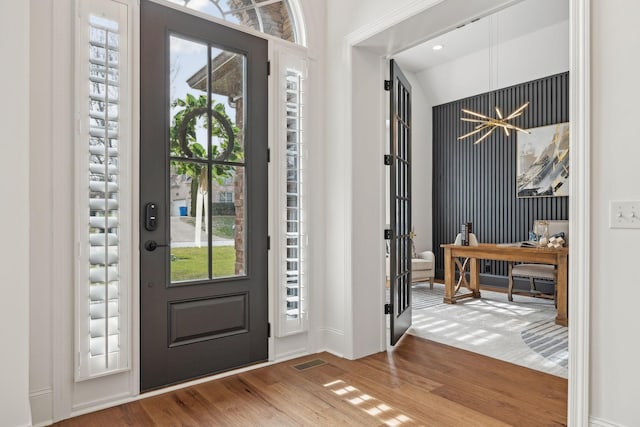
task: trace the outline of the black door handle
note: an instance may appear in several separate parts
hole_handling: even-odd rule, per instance
[[[159,244],[155,241],[153,240],[149,240],[145,242],[144,246],[146,250],[150,251],[154,251],[156,248],[161,247],[168,247],[171,245],[165,244]]]

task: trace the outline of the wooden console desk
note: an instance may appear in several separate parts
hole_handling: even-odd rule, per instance
[[[443,244],[444,252],[445,287],[444,303],[454,304],[457,300],[470,297],[480,298],[480,264],[479,260],[483,259],[518,262],[549,264],[557,266],[557,309],[556,324],[568,326],[567,307],[568,267],[568,248],[551,249],[547,248],[528,248],[508,246],[493,244],[481,244],[477,246],[464,246],[448,244]],[[471,292],[460,295],[455,295],[456,277],[456,265],[455,260],[459,258],[469,258],[470,270],[470,280],[469,287]]]

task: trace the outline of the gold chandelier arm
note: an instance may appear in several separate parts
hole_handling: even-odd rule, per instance
[[[480,132],[489,127],[492,127],[489,125],[483,125],[477,129],[459,137],[458,136],[458,140],[461,140],[468,137]]]
[[[471,122],[478,123],[487,123],[487,119],[483,119],[465,118],[461,118],[461,121]]]
[[[500,127],[507,128],[513,130],[522,132],[528,134],[532,133],[531,132],[516,126],[508,123],[504,123],[499,125]]]
[[[467,114],[482,118],[489,120],[491,120],[491,118],[485,115],[465,109],[462,109],[463,112]]]
[[[530,132],[507,122],[524,114],[525,109],[529,106],[530,102],[527,101],[517,109],[506,117],[504,117],[499,107],[494,107],[498,118],[493,118],[467,109],[463,109],[461,111],[473,117],[461,117],[462,121],[473,123],[477,123],[473,131],[472,131],[457,138],[461,140],[481,132],[488,129],[488,131],[474,142],[475,145],[487,138],[496,128],[502,128],[507,138],[511,135],[510,131],[522,132],[528,134],[532,133]]]
[[[524,111],[523,111],[519,112],[520,113],[510,115],[510,118],[503,119],[506,120],[511,120],[516,118],[524,114]]]
[[[528,101],[522,105],[516,110],[512,113],[506,118],[503,120],[508,120],[512,119],[516,117],[521,113],[529,106],[530,102]]]
[[[492,127],[489,131],[480,138],[474,142],[474,144],[478,144],[479,143],[490,135],[497,127]]]

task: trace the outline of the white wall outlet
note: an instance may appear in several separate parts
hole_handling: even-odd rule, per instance
[[[610,201],[610,228],[616,228],[631,229],[636,228],[640,229],[640,201]]]

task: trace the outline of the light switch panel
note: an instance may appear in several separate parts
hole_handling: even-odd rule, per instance
[[[640,229],[640,201],[610,201],[610,228],[634,229],[635,228]]]

